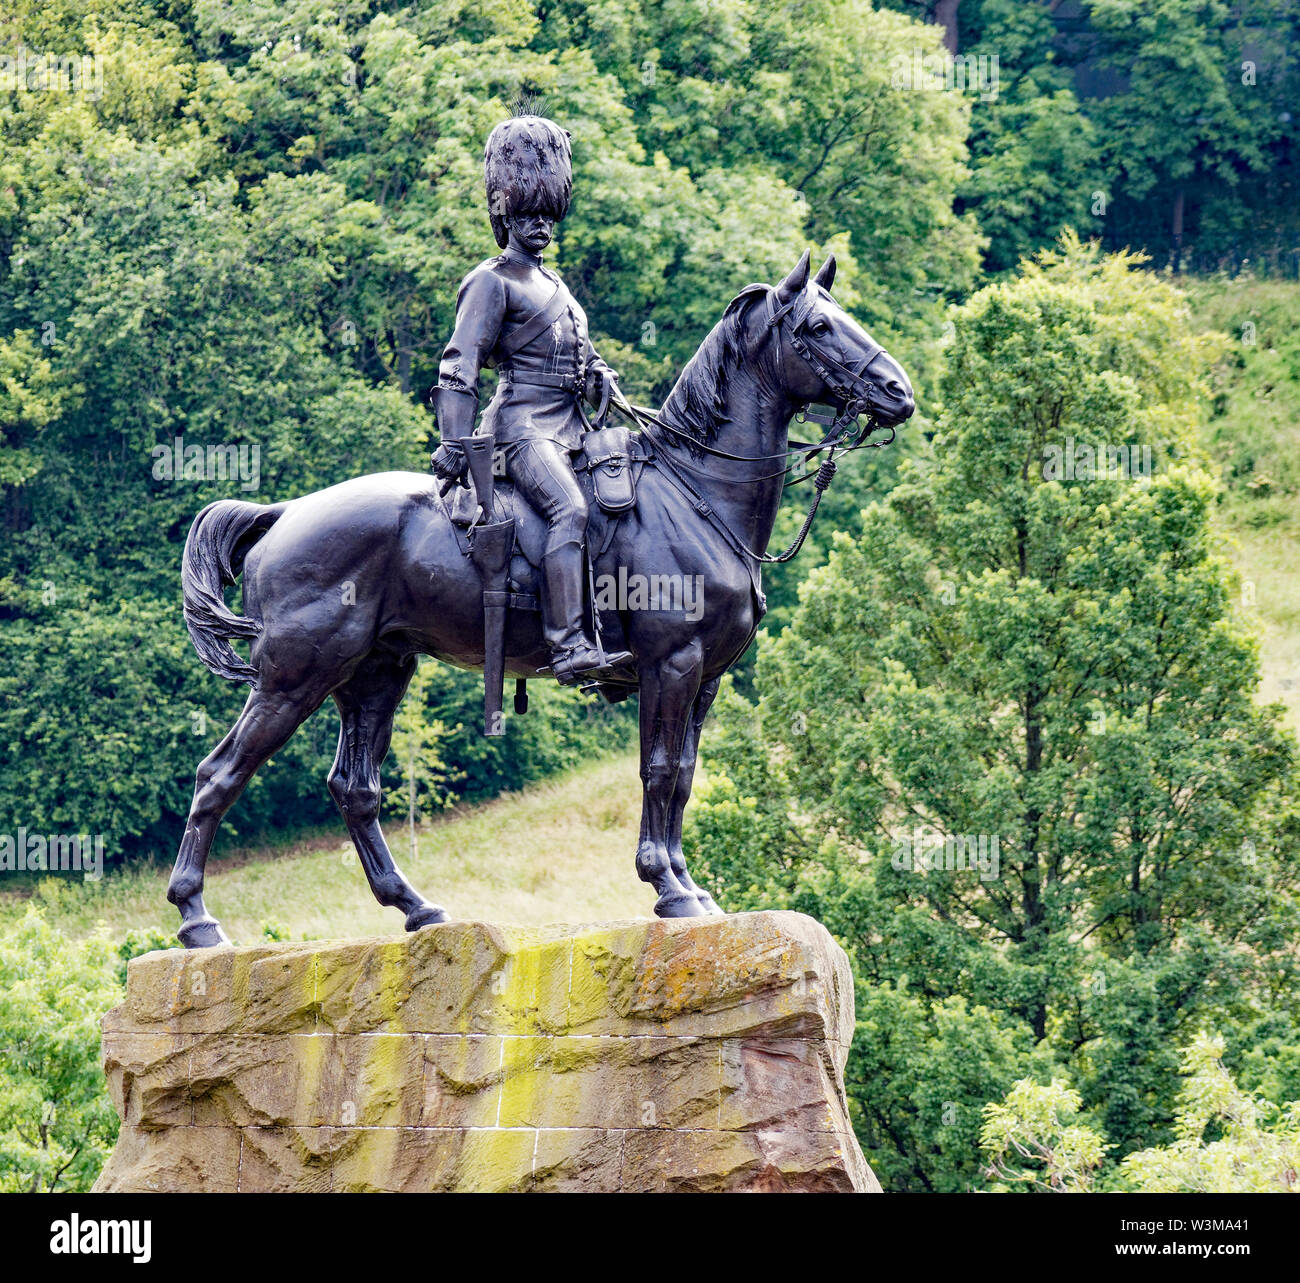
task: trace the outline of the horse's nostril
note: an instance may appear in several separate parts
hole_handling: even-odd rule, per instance
[[[891,380],[886,384],[886,389],[890,394],[896,398],[901,399],[908,395],[907,390],[901,382],[897,380]]]

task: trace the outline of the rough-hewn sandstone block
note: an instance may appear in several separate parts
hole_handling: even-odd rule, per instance
[[[718,918],[533,928],[455,922],[400,938],[153,953],[130,963],[126,1001],[104,1018],[104,1065],[124,1129],[97,1190],[439,1191],[878,1190],[850,1128],[841,1079],[853,1026],[852,984],[846,957],[822,926],[799,913],[763,912]]]

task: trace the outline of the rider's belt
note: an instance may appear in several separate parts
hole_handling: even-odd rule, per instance
[[[584,373],[580,371],[563,374],[555,374],[527,371],[516,371],[508,367],[501,367],[499,372],[502,382],[517,383],[550,387],[578,393],[582,391],[584,383]]]
[[[621,426],[590,431],[583,436],[584,467],[590,471],[595,498],[602,509],[611,514],[627,511],[635,504],[635,487],[631,464],[631,450],[632,434],[630,429]]]

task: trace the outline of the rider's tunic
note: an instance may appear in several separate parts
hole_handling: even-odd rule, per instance
[[[501,377],[496,393],[483,415],[482,423],[502,446],[527,440],[551,440],[570,453],[579,450],[584,424],[578,408],[586,377],[593,368],[608,368],[590,344],[585,313],[558,276],[534,259],[511,248],[479,265],[465,279],[458,294],[455,330],[444,352],[439,371],[439,387],[477,394],[481,368],[496,364]],[[496,345],[549,304],[556,286],[563,292],[564,306],[553,323],[498,365]]]

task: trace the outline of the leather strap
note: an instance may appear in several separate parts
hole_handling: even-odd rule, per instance
[[[571,374],[555,374],[527,371],[515,371],[507,367],[499,370],[502,381],[542,386],[553,387],[576,392],[582,390],[583,382],[582,372],[575,372]]]
[[[522,609],[528,611],[536,612],[540,610],[540,601],[538,596],[534,594],[528,594],[507,590],[485,590],[482,594],[484,607],[491,606]]]
[[[567,306],[569,297],[567,289],[561,283],[557,283],[555,291],[546,304],[509,334],[498,342],[494,355],[498,366],[519,351],[548,328]]]

